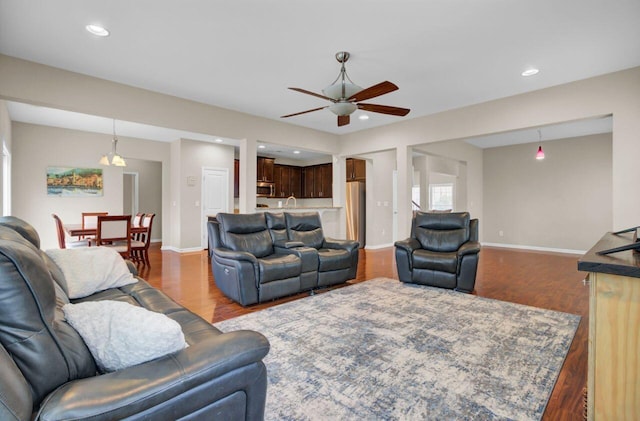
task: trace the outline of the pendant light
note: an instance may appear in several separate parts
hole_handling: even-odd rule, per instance
[[[541,132],[540,130],[536,130],[538,131],[539,139],[539,146],[538,150],[536,154],[536,159],[539,160],[544,160],[545,156],[545,154],[542,148],[541,142],[542,142],[541,136]]]
[[[121,167],[125,167],[126,163],[124,159],[117,152],[117,147],[118,139],[116,135],[115,122],[115,118],[113,121],[113,132],[112,147],[112,151],[107,154],[103,155],[99,162],[102,165],[108,166],[112,165]]]

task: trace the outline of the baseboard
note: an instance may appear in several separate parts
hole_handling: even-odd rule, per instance
[[[393,247],[394,243],[390,243],[388,244],[375,245],[371,246],[367,245],[364,247],[366,251],[367,250],[375,250],[385,248]]]
[[[483,242],[482,245],[491,247],[508,248],[517,249],[538,251],[571,254],[576,254],[581,255],[586,253],[586,250],[563,249],[557,248],[540,247],[536,246],[520,245],[509,244],[495,243],[487,243]]]
[[[203,247],[196,247],[181,249],[176,247],[170,246],[162,246],[161,249],[163,251],[173,251],[179,253],[184,253],[199,252],[203,251]]]

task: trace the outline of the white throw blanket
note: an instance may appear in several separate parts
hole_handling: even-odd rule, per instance
[[[125,261],[116,251],[106,247],[85,247],[87,248],[63,249],[46,250],[47,255],[59,266],[65,277],[68,297],[72,299],[81,298],[106,289],[123,286],[137,282],[129,270]]]

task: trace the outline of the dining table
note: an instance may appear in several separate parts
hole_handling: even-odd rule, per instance
[[[82,236],[89,237],[97,235],[97,227],[83,227],[82,224],[64,224],[64,229],[67,234],[72,237],[78,237]],[[148,228],[147,227],[131,226],[131,234],[146,233]]]

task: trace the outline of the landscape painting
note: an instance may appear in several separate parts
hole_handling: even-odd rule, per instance
[[[75,197],[94,197],[103,196],[103,180],[102,169],[88,168],[54,167],[47,167],[47,195],[52,196]]]

